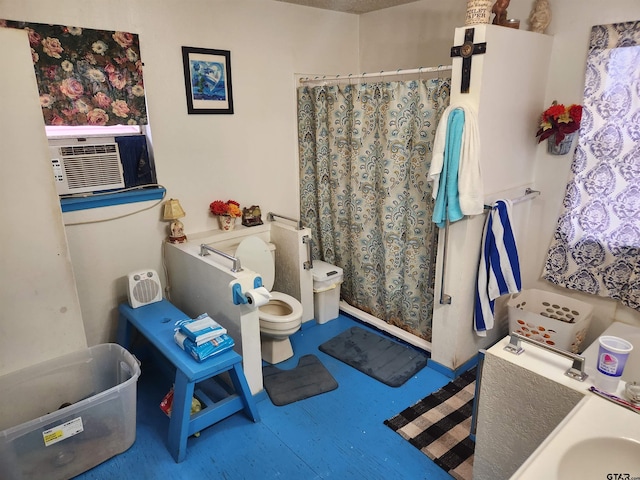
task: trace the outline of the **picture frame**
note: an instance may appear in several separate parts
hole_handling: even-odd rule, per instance
[[[232,92],[230,51],[182,46],[182,51],[188,114],[234,114]]]

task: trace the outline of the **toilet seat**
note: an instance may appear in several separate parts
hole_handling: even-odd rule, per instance
[[[275,278],[275,263],[273,255],[268,245],[260,237],[250,236],[241,241],[235,252],[235,256],[241,260],[241,265],[253,271],[262,277],[262,286],[270,291],[271,296],[268,303],[258,308],[261,349],[261,354],[264,361],[272,364],[276,364],[290,358],[294,355],[289,336],[293,334],[300,329],[303,310],[301,303],[295,298],[285,293],[272,291]]]
[[[272,297],[269,303],[281,302],[287,305],[291,309],[291,313],[284,315],[272,314],[262,309],[270,304],[268,304],[259,308],[260,312],[259,313],[260,321],[273,323],[276,328],[280,327],[285,328],[287,323],[291,322],[299,326],[301,317],[303,312],[302,306],[298,300],[287,294],[280,292],[271,292]]]

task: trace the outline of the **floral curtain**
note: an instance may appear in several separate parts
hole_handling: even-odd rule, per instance
[[[636,310],[640,309],[640,21],[615,24],[594,26],[591,33],[587,62],[584,95],[584,116],[563,204],[563,211],[559,218],[543,271],[543,277],[556,284],[569,288],[616,299]]]
[[[20,28],[27,30],[29,38],[41,103],[46,125],[138,125],[147,123],[144,86],[138,36],[132,33],[86,29],[76,27],[0,20],[0,27]]]
[[[427,181],[432,146],[439,117],[449,103],[450,79],[305,87],[298,88],[298,107],[301,199],[301,218],[313,231],[314,257],[342,267],[345,273],[340,295],[349,304],[430,341],[434,291],[435,263],[437,248],[437,228],[431,220],[433,205],[430,185]]]

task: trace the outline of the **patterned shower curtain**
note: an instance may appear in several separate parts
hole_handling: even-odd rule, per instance
[[[640,21],[616,24],[593,26],[591,34],[584,94],[584,114],[577,147],[563,204],[563,212],[559,218],[542,276],[553,283],[569,288],[616,299],[630,307],[640,311]]]
[[[427,177],[435,132],[440,115],[449,104],[450,78],[400,82],[365,83],[357,85],[306,86],[298,89],[298,114],[300,161],[301,218],[313,230],[314,257],[342,267],[345,273],[340,295],[349,304],[430,342],[434,292],[435,261],[437,250],[437,228],[431,221],[433,201]]]

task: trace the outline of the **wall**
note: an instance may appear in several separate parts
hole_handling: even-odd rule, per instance
[[[0,0],[0,18],[134,32],[139,34],[144,68],[145,84],[158,179],[167,189],[167,197],[179,198],[187,214],[183,221],[187,234],[218,228],[207,207],[215,199],[235,199],[245,206],[259,204],[264,212],[272,211],[289,216],[298,217],[297,135],[294,73],[345,72],[358,70],[358,16],[265,0],[140,0],[136,1],[62,0],[54,3],[35,0],[16,2]],[[160,221],[160,206],[151,201],[137,204],[64,214],[66,229],[88,343],[92,345],[115,339],[116,305],[126,299],[126,274],[137,269],[152,268],[162,273],[161,248],[167,225]],[[230,50],[235,115],[187,115],[181,46]],[[75,225],[69,224],[114,218],[123,217],[115,220]],[[40,161],[50,164],[44,154]]]
[[[447,5],[447,15],[434,0],[423,0],[413,3],[360,16],[361,71],[391,70],[451,63],[450,48],[453,44],[453,33],[443,37],[439,22],[447,21],[454,24],[441,27],[450,32],[452,27],[464,26],[464,1],[457,6]],[[557,288],[548,282],[539,279],[544,259],[560,209],[572,155],[561,157],[548,156],[544,145],[536,145],[537,115],[527,111],[531,121],[530,132],[532,144],[526,147],[535,157],[528,171],[533,187],[543,193],[527,207],[530,213],[521,213],[528,220],[518,234],[524,288],[541,288],[577,298],[595,305],[594,319],[585,345],[596,338],[614,318],[633,324],[640,324],[640,314],[611,300]],[[555,99],[567,103],[581,103],[584,80],[584,68],[591,25],[640,19],[640,3],[633,0],[606,2],[599,0],[551,0],[552,21],[546,33],[554,38],[544,101],[538,107],[538,115]],[[471,320],[465,316],[460,321],[465,323],[454,328],[449,323],[434,333],[434,342],[441,342],[452,364],[462,365],[472,343]],[[528,16],[534,0],[512,0],[508,9],[509,17],[521,19],[521,29],[528,29]],[[435,40],[425,33],[433,30],[441,33]],[[506,58],[503,73],[509,78],[509,62]],[[526,59],[529,52],[524,49],[515,56]],[[517,99],[519,94],[505,95],[505,101]],[[506,325],[503,318],[501,329],[506,334]],[[458,248],[462,252],[466,248],[464,241]],[[474,236],[472,224],[467,234]],[[474,229],[481,230],[481,224]]]
[[[98,0],[20,1],[0,0],[0,18],[132,31],[140,35],[148,105],[159,181],[168,188],[168,197],[179,198],[188,215],[183,219],[187,234],[218,228],[206,209],[211,200],[233,198],[245,205],[260,204],[263,210],[298,216],[297,153],[294,74],[334,73],[391,70],[448,63],[454,27],[464,25],[464,2],[425,0],[359,16],[264,0],[193,0],[187,3],[176,0],[112,0],[107,4]],[[162,272],[161,245],[167,227],[160,219],[160,208],[149,202],[128,207],[113,207],[77,214],[64,214],[67,223],[121,216],[145,208],[149,210],[118,220],[66,227],[88,343],[92,345],[114,338],[116,304],[126,298],[124,275],[138,268],[154,268]],[[540,105],[540,112],[555,98],[567,103],[581,101],[589,29],[593,24],[640,19],[640,3],[636,0],[588,0],[551,0],[553,19],[548,33],[555,36],[545,105]],[[187,115],[180,49],[182,45],[231,50],[235,115]],[[524,257],[525,286],[552,289],[550,283],[537,281],[561,202],[571,158],[547,157],[542,145],[538,147],[534,172],[535,186],[543,195],[532,204],[530,243],[537,246]],[[597,305],[594,326],[601,329],[612,317],[639,324],[638,314],[607,299],[587,298]],[[532,0],[512,0],[508,15],[520,18],[524,29]],[[452,333],[456,337],[469,336],[470,330]],[[532,139],[537,127],[531,126]]]
[[[555,99],[564,104],[582,103],[584,82],[584,75],[590,31],[593,25],[640,20],[640,3],[636,0],[621,0],[614,2],[599,0],[582,1],[578,0],[552,0],[553,18],[549,31],[554,39],[546,97],[545,108]],[[546,154],[546,145],[539,145],[537,154],[535,176],[535,187],[543,192],[540,200],[532,204],[531,228],[535,235],[531,250],[525,260],[528,270],[532,273],[524,280],[529,288],[541,288],[589,302],[595,306],[592,322],[585,344],[591,343],[614,319],[640,326],[640,313],[622,305],[611,299],[584,294],[557,287],[546,281],[539,279],[562,203],[572,155],[554,156]]]
[[[453,44],[453,28],[464,26],[466,11],[466,1],[419,0],[411,3],[364,14],[360,16],[360,67],[362,72],[390,71],[451,64],[450,49]],[[508,12],[510,18],[521,18],[521,29],[528,29],[527,19],[533,0],[511,0]]]
[[[408,69],[452,64],[449,56],[452,39],[453,28],[464,24],[466,9],[466,1],[421,0],[412,3],[360,15],[360,67],[362,72],[392,71],[399,69]]]
[[[0,189],[0,223],[3,227],[0,237],[0,306],[0,375],[4,374],[87,347],[76,288],[60,210],[56,204],[57,196],[52,180],[50,163],[29,164],[31,159],[46,156],[48,151],[39,101],[32,93],[36,86],[28,40],[26,32],[0,28],[0,65],[10,65],[15,75],[5,75],[6,69],[0,77],[0,162],[2,173],[2,185]]]

